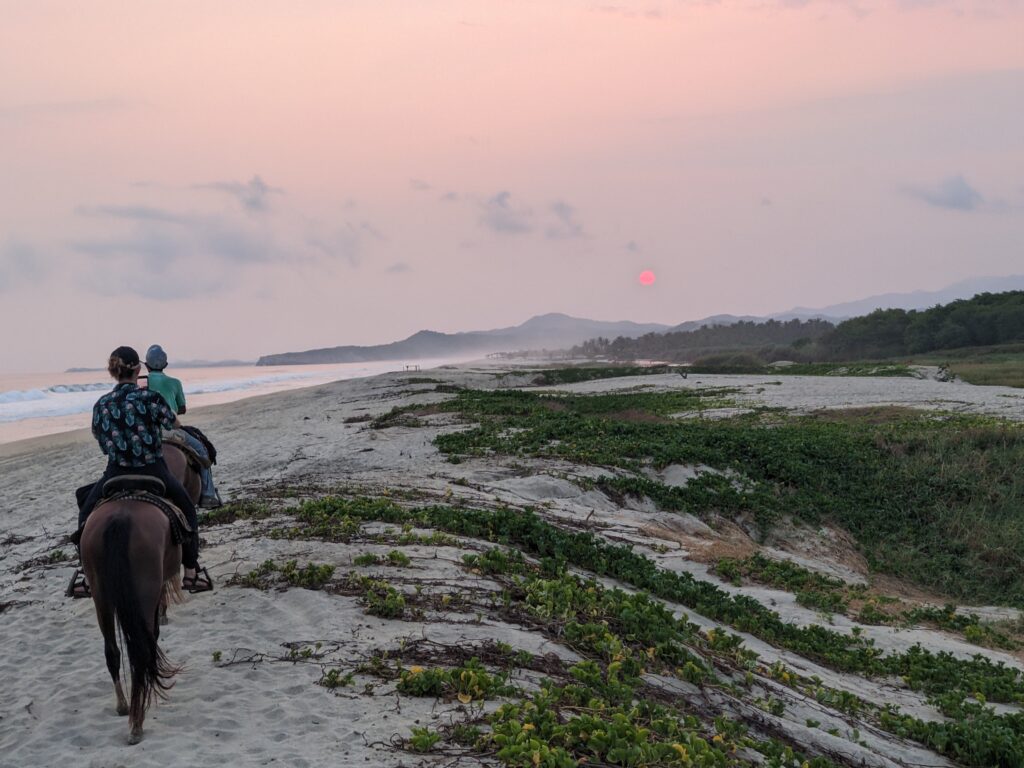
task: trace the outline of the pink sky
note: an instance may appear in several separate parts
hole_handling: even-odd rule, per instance
[[[100,364],[114,345],[160,343],[181,358],[242,358],[319,346],[388,342],[424,328],[453,331],[514,325],[537,313],[559,311],[586,317],[675,323],[721,312],[759,314],[901,290],[934,289],[968,276],[1024,273],[1024,8],[1019,2],[622,2],[362,1],[81,3],[3,2],[0,56],[0,372]],[[646,268],[658,275],[646,288],[636,278]]]

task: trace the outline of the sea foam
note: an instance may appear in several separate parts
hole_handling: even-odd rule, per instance
[[[4,423],[32,419],[66,416],[90,411],[97,398],[97,392],[108,391],[114,386],[109,382],[58,384],[46,388],[22,390],[11,390],[0,392],[0,423]],[[311,378],[314,374],[303,372],[201,382],[183,387],[187,396],[248,390],[274,384]]]

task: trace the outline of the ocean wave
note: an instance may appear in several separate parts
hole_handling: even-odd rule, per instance
[[[37,389],[31,390],[16,390],[0,392],[0,404],[16,403],[46,399],[47,395],[45,391]]]
[[[63,394],[75,392],[87,392],[107,390],[112,388],[112,383],[104,382],[81,384],[66,384],[54,385],[45,391],[57,394]]]
[[[59,384],[44,388],[25,390],[11,390],[0,392],[0,424],[31,419],[58,417],[90,412],[96,399],[96,392],[111,390],[112,382],[80,384]],[[242,378],[202,382],[185,386],[185,395],[197,395],[230,392],[240,392],[281,383],[313,378],[315,374],[308,372],[275,374]]]
[[[60,395],[72,393],[97,391],[109,389],[112,385],[105,383],[92,383],[90,384],[59,384],[44,389],[12,390],[0,392],[0,404],[20,403],[44,400],[53,395]]]

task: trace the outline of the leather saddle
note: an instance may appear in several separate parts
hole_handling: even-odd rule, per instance
[[[102,497],[96,506],[96,510],[103,504],[116,500],[127,500],[144,502],[157,507],[166,515],[171,527],[172,537],[175,543],[180,543],[194,533],[181,509],[164,497],[166,490],[164,482],[158,478],[145,475],[121,475],[104,482]]]
[[[106,499],[116,494],[124,492],[143,492],[152,494],[159,497],[164,497],[166,490],[164,482],[158,478],[146,475],[132,475],[128,474],[115,477],[106,481],[103,486],[101,499]]]

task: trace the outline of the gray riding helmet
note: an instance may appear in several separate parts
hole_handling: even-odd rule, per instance
[[[145,364],[149,370],[163,370],[167,365],[167,355],[161,346],[156,344],[149,347],[145,356]]]

